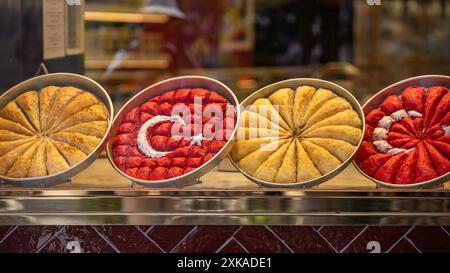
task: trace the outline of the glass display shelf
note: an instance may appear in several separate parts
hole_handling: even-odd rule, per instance
[[[411,225],[450,225],[450,182],[434,189],[400,190],[378,188],[370,181],[365,178],[351,165],[339,175],[315,188],[303,190],[271,189],[258,187],[238,172],[213,170],[188,187],[172,189],[150,189],[135,185],[115,172],[106,158],[99,158],[87,169],[67,183],[51,188],[18,188],[5,184],[0,184],[0,225],[30,224],[35,225],[49,225],[62,224],[71,225],[122,224],[145,225],[153,224],[176,225]]]

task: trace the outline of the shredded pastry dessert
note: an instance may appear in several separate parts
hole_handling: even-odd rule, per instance
[[[108,120],[109,114],[104,104],[91,93],[74,87],[47,86],[39,91],[29,91],[22,94],[7,104],[0,112],[0,175],[13,178],[38,177],[59,173],[79,163],[95,150],[106,133],[108,126]]]
[[[366,129],[364,140],[357,153],[355,159],[362,171],[369,176],[383,182],[394,184],[413,184],[431,180],[439,176],[447,174],[450,170],[450,134],[447,128],[450,124],[450,93],[447,87],[441,86],[432,86],[427,88],[423,86],[411,86],[404,89],[401,94],[388,96],[377,109],[373,110],[366,115]]]
[[[245,173],[262,181],[284,184],[308,181],[318,178],[336,169],[354,153],[362,137],[362,123],[358,114],[347,100],[326,89],[309,86],[300,86],[295,90],[288,88],[281,89],[273,93],[267,98],[260,98],[244,109],[238,131],[237,140],[232,149],[230,155],[232,159]]]
[[[118,129],[117,134],[112,138],[113,156],[115,165],[128,176],[142,180],[150,181],[171,179],[191,172],[199,168],[213,158],[226,144],[231,137],[236,125],[236,114],[235,107],[228,102],[224,97],[214,91],[201,88],[190,89],[186,88],[166,92],[160,96],[156,96],[129,111]]]

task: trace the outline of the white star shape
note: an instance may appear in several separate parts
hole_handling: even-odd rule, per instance
[[[204,140],[205,139],[202,134],[198,134],[198,135],[193,136],[191,142],[192,147],[194,145],[201,146],[202,144],[202,140]]]

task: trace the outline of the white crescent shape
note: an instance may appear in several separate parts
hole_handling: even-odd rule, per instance
[[[159,158],[165,156],[171,152],[156,151],[147,140],[147,129],[159,123],[169,121],[180,124],[187,125],[180,115],[169,116],[157,115],[145,122],[141,127],[138,133],[137,138],[137,144],[140,151],[146,156],[152,158]],[[192,137],[191,136],[191,141],[190,145],[195,145],[202,146],[202,140],[208,140],[206,137],[205,139],[201,133]]]
[[[155,158],[153,157],[159,158],[164,156],[171,152],[156,151],[148,142],[147,137],[147,129],[159,123],[169,121],[181,124],[186,125],[183,119],[179,116],[167,116],[157,115],[144,123],[141,127],[138,133],[137,138],[137,144],[139,149],[145,156]]]

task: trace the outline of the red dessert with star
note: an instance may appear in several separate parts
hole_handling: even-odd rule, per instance
[[[429,87],[417,86],[412,86],[404,89],[400,95],[392,95],[386,98],[380,106],[366,115],[366,130],[363,142],[356,155],[355,160],[364,173],[380,181],[393,184],[413,184],[431,180],[450,172],[450,93],[448,88],[443,86],[433,86]]]
[[[197,89],[181,89],[167,92],[162,95],[152,98],[138,107],[134,108],[128,113],[119,127],[112,143],[114,162],[118,168],[129,176],[143,180],[164,180],[180,176],[195,170],[213,158],[225,145],[231,137],[236,124],[236,112],[234,108],[225,98],[214,91],[199,88]]]

